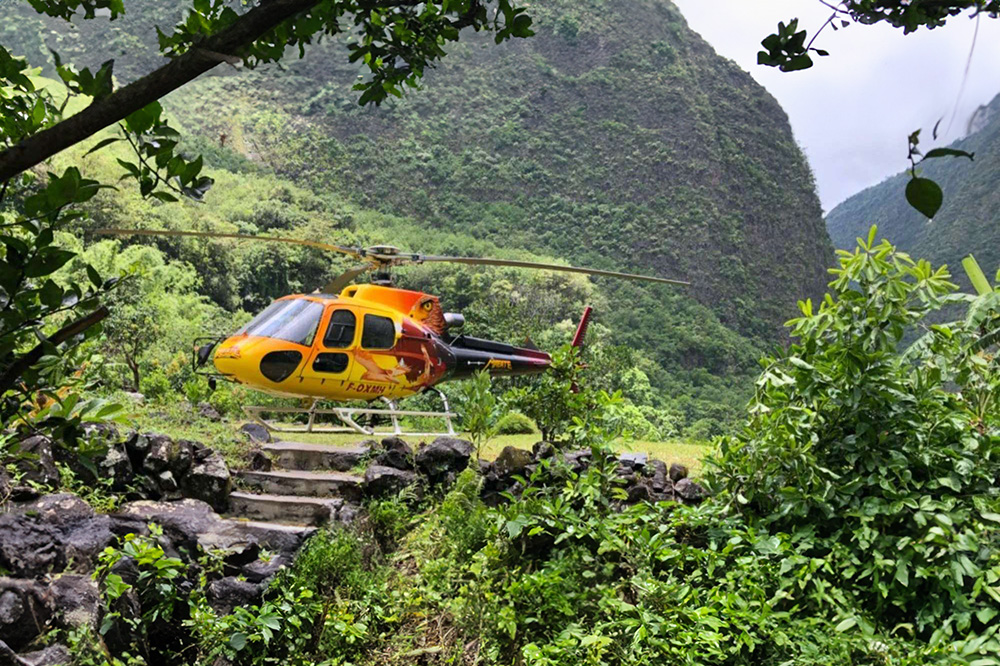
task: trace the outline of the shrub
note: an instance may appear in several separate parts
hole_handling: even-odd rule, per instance
[[[995,480],[1000,476],[1000,441],[997,415],[978,411],[982,396],[1000,389],[994,369],[984,393],[982,368],[990,363],[970,346],[978,336],[960,325],[932,327],[933,333],[914,353],[900,353],[901,342],[956,289],[945,270],[912,260],[885,242],[874,244],[875,229],[854,253],[841,252],[832,291],[816,311],[810,302],[800,304],[804,316],[790,323],[797,342],[781,355],[767,360],[750,407],[751,418],[743,434],[723,439],[712,479],[723,503],[744,514],[755,529],[787,534],[795,555],[786,560],[785,586],[816,612],[839,612],[844,629],[857,625],[863,633],[894,632],[942,644],[950,640],[968,639],[953,650],[969,659],[1000,653],[995,618],[1000,610],[1000,506]]]
[[[537,431],[532,420],[520,412],[512,411],[501,417],[497,424],[496,429],[497,433],[503,435],[532,434]]]

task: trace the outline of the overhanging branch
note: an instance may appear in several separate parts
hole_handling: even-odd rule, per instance
[[[238,54],[247,46],[284,21],[319,4],[321,0],[263,0],[261,4],[243,15],[232,24],[148,75],[96,101],[82,111],[37,134],[27,138],[0,154],[0,182],[4,182],[89,137],[177,89],[220,64],[221,60],[216,54]]]

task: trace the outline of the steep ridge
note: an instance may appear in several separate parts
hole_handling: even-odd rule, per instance
[[[880,233],[914,256],[948,264],[959,283],[965,285],[968,281],[960,266],[961,259],[970,252],[975,254],[983,267],[990,275],[1000,267],[1000,189],[996,186],[1000,178],[1000,95],[979,110],[971,124],[973,133],[951,146],[975,154],[975,159],[953,158],[935,160],[927,164],[923,174],[939,182],[945,193],[944,204],[932,223],[909,207],[905,200],[906,173],[898,174],[851,197],[833,209],[827,216],[827,226],[836,248],[851,248],[857,236],[864,235],[872,224],[879,225]]]
[[[252,73],[224,67],[167,98],[167,111],[212,168],[232,174],[219,184],[253,173],[315,192],[325,209],[371,211],[370,224],[336,223],[328,231],[351,227],[366,240],[454,254],[472,254],[485,245],[514,253],[523,251],[599,267],[690,279],[691,289],[595,280],[607,303],[599,318],[612,332],[614,341],[638,349],[656,365],[649,378],[669,401],[695,399],[699,406],[678,405],[689,417],[734,418],[747,396],[760,351],[784,337],[782,322],[795,314],[795,300],[823,292],[832,255],[812,177],[779,104],[734,63],[721,58],[695,33],[670,1],[550,0],[533,7],[537,36],[497,46],[474,34],[454,47],[438,68],[426,72],[422,89],[377,108],[358,108],[351,86],[360,71],[345,60],[346,36],[316,45],[304,58]],[[145,0],[116,22],[99,19],[72,26],[36,16],[22,3],[0,4],[2,38],[41,64],[50,46],[76,64],[94,66],[113,56],[118,80],[128,81],[161,63],[149,36],[179,20],[176,2]],[[240,228],[284,232],[298,227],[233,219]],[[211,203],[192,223],[204,224],[213,214]],[[119,223],[104,208],[102,225]],[[421,286],[440,292],[441,280]],[[283,273],[274,284],[295,282]]]

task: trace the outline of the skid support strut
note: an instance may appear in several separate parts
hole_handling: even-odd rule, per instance
[[[271,431],[285,433],[301,432],[314,433],[355,433],[370,436],[407,436],[422,437],[442,435],[455,435],[453,420],[458,415],[450,411],[446,396],[438,389],[427,389],[439,395],[444,406],[442,412],[400,410],[394,401],[384,399],[386,408],[370,408],[336,407],[325,409],[318,408],[319,401],[314,401],[309,408],[298,408],[247,406],[243,409],[248,416]],[[417,417],[443,420],[447,429],[443,432],[410,432],[403,429],[400,419],[405,417]],[[388,417],[392,425],[391,430],[380,429],[373,425],[363,425],[358,422],[357,417],[379,417]],[[284,423],[274,419],[280,415],[304,415],[308,416],[305,424]],[[334,416],[342,425],[317,423],[317,416]]]

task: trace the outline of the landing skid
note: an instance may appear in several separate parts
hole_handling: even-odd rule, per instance
[[[451,412],[446,397],[442,392],[432,389],[442,399],[444,411],[440,412],[399,410],[395,402],[384,398],[387,408],[360,408],[338,407],[327,409],[318,409],[318,400],[309,408],[296,408],[245,406],[244,411],[249,417],[272,432],[287,433],[353,433],[375,437],[386,436],[399,436],[426,437],[444,435],[455,435],[453,420],[458,415]],[[403,417],[441,418],[446,426],[446,432],[410,432],[403,429],[399,421]],[[370,426],[362,425],[355,419],[367,416],[375,417],[379,416],[388,417],[392,425],[391,430]],[[266,413],[273,416],[284,414],[307,415],[309,420],[304,424],[282,423],[265,417]],[[335,416],[343,425],[328,425],[316,422],[316,417],[323,415]]]

